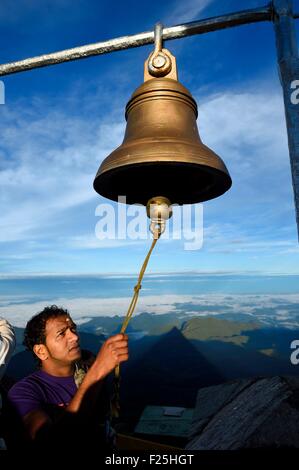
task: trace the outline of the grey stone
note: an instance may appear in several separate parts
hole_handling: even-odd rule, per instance
[[[197,395],[196,404],[193,416],[189,437],[191,438],[195,435],[199,434],[211,419],[215,415],[226,405],[236,397],[245,388],[252,384],[257,379],[242,379],[227,382],[223,384],[215,386],[211,386],[200,389]]]
[[[185,449],[192,450],[226,450],[267,447],[292,447],[299,448],[299,377],[276,377],[266,378],[256,378],[245,380],[240,380],[199,390],[190,434],[193,438],[189,442]]]

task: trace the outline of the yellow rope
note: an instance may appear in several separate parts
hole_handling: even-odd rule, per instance
[[[148,264],[149,259],[158,239],[162,233],[160,231],[157,236],[153,240],[152,244],[148,253],[144,261],[141,269],[139,275],[137,283],[134,288],[134,293],[126,315],[122,325],[120,333],[125,333],[127,327],[135,309],[141,287],[141,283]],[[111,412],[112,418],[118,418],[120,409],[119,401],[120,381],[120,365],[116,365],[114,373],[114,391],[113,396],[111,402]]]

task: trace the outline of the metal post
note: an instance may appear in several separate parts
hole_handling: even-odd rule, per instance
[[[299,90],[299,76],[299,61],[294,19],[291,0],[273,0],[274,23],[276,39],[276,44],[281,83],[283,90],[284,101],[290,159],[295,203],[298,234],[299,239]]]

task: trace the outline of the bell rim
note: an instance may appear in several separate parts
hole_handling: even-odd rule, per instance
[[[189,140],[178,139],[174,142],[166,138],[157,138],[153,146],[152,139],[139,139],[132,142],[128,141],[117,148],[103,160],[98,170],[96,177],[100,174],[117,168],[123,166],[132,166],[142,164],[148,164],[152,163],[157,164],[162,161],[164,164],[178,163],[208,166],[230,174],[222,158],[207,146],[200,141],[200,147],[196,144],[191,144]],[[188,159],[182,159],[182,145],[188,155]],[[171,152],[167,149],[170,143],[172,146]],[[153,149],[149,151],[151,143]],[[204,165],[206,160],[209,165]],[[140,146],[145,146],[145,149]],[[137,147],[138,152],[135,151]]]
[[[110,169],[104,172],[98,171],[93,183],[94,190],[102,196],[115,202],[119,202],[118,197],[121,196],[126,196],[127,200],[126,204],[141,204],[146,206],[147,202],[147,198],[139,198],[139,202],[136,198],[122,192],[121,194],[117,194],[105,189],[100,191],[98,190],[99,186],[105,186],[105,180],[111,180],[111,173],[113,173],[113,178],[116,178],[117,174],[123,173],[129,171],[133,168],[148,166],[152,164],[156,166],[167,166],[178,167],[182,166],[187,167],[192,167],[202,172],[210,175],[214,178],[214,182],[210,186],[206,186],[203,192],[203,197],[198,198],[198,196],[187,195],[182,198],[178,198],[178,200],[174,200],[167,195],[169,194],[163,194],[163,196],[169,198],[172,204],[176,204],[180,205],[201,203],[221,196],[231,188],[232,184],[232,179],[228,171],[225,166],[225,170],[220,169],[209,166],[188,162],[168,161],[162,161],[158,161],[130,164]]]

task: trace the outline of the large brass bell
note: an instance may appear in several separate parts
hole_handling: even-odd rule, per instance
[[[160,49],[160,56],[155,55],[157,74],[163,75],[163,65],[168,67],[164,76],[154,77],[150,66],[153,62],[151,55],[145,64],[145,81],[133,94],[126,107],[127,125],[123,143],[102,162],[94,181],[94,189],[102,196],[117,201],[119,196],[126,196],[127,204],[140,203],[146,205],[149,199],[155,196],[162,195],[170,200],[172,204],[189,204],[201,202],[220,196],[230,188],[232,181],[227,169],[220,157],[202,143],[196,126],[197,105],[191,94],[177,79],[175,59],[166,49]],[[167,65],[163,57],[167,57]]]

